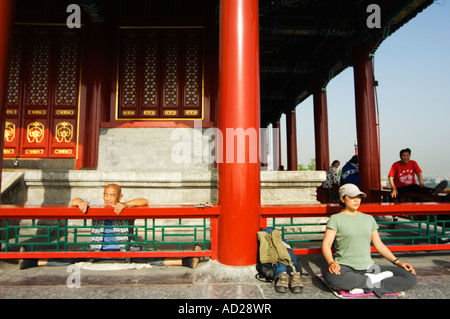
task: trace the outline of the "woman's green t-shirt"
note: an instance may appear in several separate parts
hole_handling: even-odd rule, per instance
[[[331,216],[326,226],[336,231],[336,237],[337,251],[335,261],[340,264],[349,266],[357,270],[364,270],[369,268],[374,262],[371,257],[371,233],[379,228],[375,220],[372,216],[358,212],[356,215],[349,215],[343,212]]]

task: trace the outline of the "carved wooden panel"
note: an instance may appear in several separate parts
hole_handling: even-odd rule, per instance
[[[202,30],[194,29],[126,29],[121,31],[119,62],[119,83],[117,117],[121,119],[146,119],[169,118],[202,118],[203,94],[202,90],[203,72],[203,59]]]
[[[23,57],[22,55],[24,43],[23,41],[18,40],[13,42],[12,47],[7,94],[7,100],[5,116],[4,147],[3,151],[4,157],[16,157],[19,153],[19,149],[21,136],[21,127],[20,127],[22,95],[22,90],[21,86],[23,79]]]
[[[4,157],[24,157],[41,158],[46,157],[67,158],[75,158],[77,143],[79,88],[80,64],[80,40],[77,32],[69,32],[66,28],[34,27],[18,27],[14,37],[9,78],[5,126],[4,151]]]

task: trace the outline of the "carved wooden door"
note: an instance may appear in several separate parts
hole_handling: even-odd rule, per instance
[[[11,59],[7,98],[5,126],[4,149],[4,157],[43,158],[76,158],[77,142],[80,69],[80,41],[78,33],[64,28],[45,27],[39,28],[25,27],[16,29],[13,44]]]
[[[202,30],[197,28],[187,29],[162,29],[154,28],[144,29],[126,29],[121,32],[119,61],[118,84],[118,100],[117,119],[138,119],[142,120],[149,119],[201,119],[203,115],[203,57]]]

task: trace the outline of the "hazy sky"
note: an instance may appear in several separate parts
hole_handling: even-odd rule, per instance
[[[425,175],[450,175],[450,130],[450,0],[438,0],[385,40],[376,51],[374,60],[375,78],[378,82],[377,95],[380,121],[381,143],[381,176],[387,175],[393,162],[399,160],[399,150],[408,147],[412,149],[412,158],[418,162]],[[330,154],[330,161],[337,159],[341,161],[341,167],[354,153],[354,146],[356,135],[353,69],[349,68],[328,83],[327,90]],[[311,96],[297,107],[298,159],[299,164],[309,164],[311,158],[315,158],[314,143],[313,100]],[[286,149],[282,147],[282,164],[286,165]],[[281,135],[285,134],[284,115],[281,121]]]

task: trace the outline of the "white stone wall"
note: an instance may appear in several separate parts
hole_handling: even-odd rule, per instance
[[[140,197],[147,198],[154,205],[173,205],[207,203],[217,203],[217,169],[207,171],[186,171],[182,172],[170,171],[103,171],[89,170],[67,171],[42,171],[36,170],[24,171],[24,179],[28,190],[27,205],[53,204],[68,204],[73,197],[84,197],[101,200],[104,186],[110,183],[116,183],[122,186],[124,196],[124,200]],[[319,172],[261,171],[261,201],[262,205],[281,204],[313,204],[318,203],[316,199],[316,190],[325,176],[325,172]]]
[[[100,129],[99,146],[98,170],[109,170],[121,171],[126,170],[137,171],[186,171],[209,170],[214,167],[213,163],[209,163],[209,158],[202,152],[206,151],[210,143],[210,139],[204,134],[205,130],[201,128],[104,128]]]
[[[147,198],[152,205],[175,205],[203,203],[207,202],[212,203],[217,202],[216,179],[215,171],[190,172],[162,171],[153,171],[149,172],[139,171],[109,171],[80,170],[76,171],[26,171],[24,177],[28,190],[26,205],[55,204],[69,204],[72,198],[79,197],[94,200],[102,200],[104,187],[108,184],[113,183],[119,184],[122,188],[123,200],[129,200],[135,198]]]
[[[317,197],[317,189],[326,178],[326,173],[323,171],[261,171],[261,203],[264,205],[289,204],[318,204]]]

